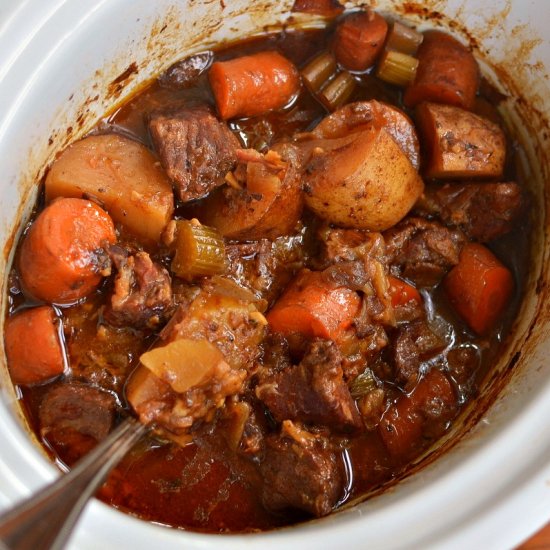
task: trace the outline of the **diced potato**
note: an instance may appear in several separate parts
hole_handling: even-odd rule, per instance
[[[343,227],[381,231],[393,226],[407,214],[423,191],[423,182],[407,156],[385,128],[372,125],[342,138],[310,141],[306,144],[310,152],[310,158],[306,165],[303,177],[306,204],[318,216],[332,223]]]
[[[446,179],[501,178],[503,174],[506,148],[505,136],[501,128],[496,124],[473,113],[454,106],[431,103],[423,103],[417,107],[416,116],[419,131],[424,138],[422,142],[427,149],[427,163],[424,172],[427,178]]]
[[[206,340],[194,340],[182,338],[171,342],[164,346],[155,348],[141,355],[140,362],[159,378],[169,384],[173,390],[179,393],[183,393],[195,386],[202,384],[211,377],[219,363],[224,362],[224,358],[221,352],[217,347]]]
[[[112,218],[138,237],[154,242],[158,241],[164,228],[172,216],[174,206],[172,185],[153,155],[144,145],[116,134],[108,134],[88,137],[76,142],[67,148],[52,165],[45,182],[46,199],[47,203],[58,197],[88,197],[98,201],[108,211]]]

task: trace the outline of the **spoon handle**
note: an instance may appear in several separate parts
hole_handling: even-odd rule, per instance
[[[127,418],[104,440],[78,462],[70,472],[60,477],[50,485],[0,516],[0,547],[12,550],[35,550],[39,548],[55,550],[61,550],[67,541],[77,520],[90,497],[95,493],[110,471],[139,438],[151,429],[132,418]]]

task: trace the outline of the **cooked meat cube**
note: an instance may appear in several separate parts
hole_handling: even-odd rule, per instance
[[[346,431],[360,429],[362,425],[361,419],[343,376],[342,364],[343,358],[335,344],[328,341],[316,341],[311,346],[307,354],[298,366],[292,366],[262,380],[256,389],[256,396],[264,402],[277,421],[290,420],[327,426],[337,431]]]
[[[183,201],[188,201],[202,197],[224,183],[224,176],[234,167],[236,160],[236,150],[240,145],[238,139],[223,122],[218,121],[207,107],[198,106],[193,108],[183,108],[153,113],[149,123],[149,128],[154,145],[158,153],[163,167],[174,184],[178,197]]]
[[[502,129],[496,124],[477,115],[454,106],[431,103],[422,103],[417,107],[416,116],[418,128],[426,148],[427,160],[424,172],[426,177],[442,179],[502,178],[506,151],[506,140]]]
[[[403,384],[406,390],[410,390],[415,385],[418,380],[420,367],[422,362],[427,360],[443,350],[445,346],[445,341],[433,332],[425,320],[419,320],[412,323],[408,323],[399,328],[392,350],[395,369],[395,377],[397,382]]]
[[[124,248],[114,245],[110,250],[110,256],[118,271],[114,283],[114,289],[111,297],[110,304],[105,313],[105,317],[108,322],[116,326],[130,326],[136,328],[155,328],[167,321],[173,310],[173,299],[171,285],[171,279],[166,269],[153,262],[146,252],[141,251],[131,256]]]
[[[467,240],[465,236],[460,230],[452,230],[435,221],[430,221],[420,218],[410,217],[384,233],[388,258],[392,267],[398,271],[397,275],[400,275],[415,282],[419,286],[431,286],[437,284],[449,269],[458,263],[460,251]]]
[[[305,253],[303,245],[303,235],[299,234],[295,236],[281,237],[273,241],[266,239],[250,242],[226,244],[226,253],[228,261],[227,276],[243,286],[248,287],[257,297],[265,300],[270,304],[277,298],[299,269],[303,267]]]
[[[262,495],[264,505],[273,511],[288,508],[300,509],[319,517],[329,514],[343,492],[343,476],[338,463],[336,453],[329,449],[325,438],[311,433],[289,421],[284,421],[281,433],[267,438],[265,456],[260,466],[264,482]]]
[[[426,189],[423,197],[414,210],[420,215],[437,216],[447,225],[460,228],[468,237],[481,242],[487,242],[509,232],[512,228],[523,211],[525,204],[525,198],[519,185],[513,182],[504,183],[462,183],[439,185],[432,186]]]
[[[91,450],[95,445],[106,437],[113,426],[116,406],[116,401],[113,395],[88,385],[72,382],[64,382],[53,385],[45,395],[40,405],[39,414],[40,435],[71,465]]]

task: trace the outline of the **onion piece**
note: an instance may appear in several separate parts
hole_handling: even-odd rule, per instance
[[[140,360],[143,365],[159,378],[170,385],[173,390],[178,393],[183,393],[193,387],[201,385],[210,379],[216,371],[216,367],[225,360],[220,350],[213,344],[205,340],[194,340],[181,338],[161,347],[154,348],[141,355]]]

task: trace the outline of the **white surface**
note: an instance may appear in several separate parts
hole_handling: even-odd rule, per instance
[[[298,528],[257,535],[221,537],[180,532],[149,524],[117,512],[96,501],[90,504],[71,543],[72,549],[158,548],[223,549],[338,548],[500,549],[514,546],[550,519],[550,367],[546,345],[525,353],[527,364],[478,427],[448,454],[389,492],[352,509]],[[56,143],[61,145],[65,128],[73,122],[84,99],[97,93],[100,99],[90,104],[89,124],[107,109],[106,84],[135,60],[142,68],[135,82],[186,53],[184,47],[199,48],[198,29],[191,26],[191,19],[214,25],[221,20],[219,2],[194,2],[194,13],[184,0],[29,0],[22,2],[0,2],[0,236],[5,242],[16,220],[21,197],[30,194],[39,169],[54,155]],[[30,441],[17,418],[14,397],[4,373],[0,411],[0,507],[12,503],[55,476],[57,472]],[[546,37],[550,8],[548,0],[515,0],[507,17],[484,42],[494,59],[511,59],[509,49],[527,36]],[[550,45],[546,39],[522,55],[521,62],[534,67],[530,81],[521,85],[548,117],[550,110],[548,69],[537,67],[538,61],[550,68]],[[280,2],[270,11],[238,13],[242,0],[225,1],[234,16],[226,14],[214,39],[231,33],[230,28],[249,29],[278,20],[273,11],[291,5],[293,1]],[[491,1],[448,1],[448,14],[460,21],[467,17],[471,28],[487,26]],[[161,36],[149,37],[161,13],[170,13],[169,29]],[[535,336],[545,341],[549,328],[540,325]],[[92,92],[98,70],[104,84]],[[537,305],[534,294],[525,314],[530,315]],[[51,147],[46,143],[53,130],[60,130]],[[162,61],[153,54],[163,51]],[[179,29],[174,23],[178,18],[182,24]],[[520,26],[530,24],[526,32]]]

